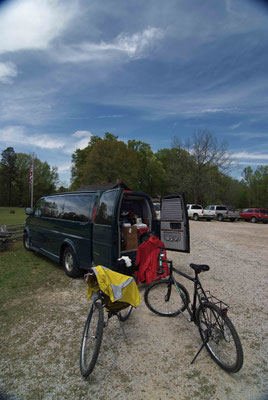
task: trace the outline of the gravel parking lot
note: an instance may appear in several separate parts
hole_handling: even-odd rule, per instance
[[[189,365],[201,342],[197,328],[182,316],[167,319],[152,314],[142,302],[125,324],[127,339],[122,335],[117,319],[113,317],[106,328],[98,362],[91,376],[86,381],[80,376],[79,363],[80,342],[89,304],[86,294],[86,285],[82,279],[74,280],[66,278],[66,287],[53,285],[42,292],[31,294],[25,299],[25,313],[20,316],[10,332],[1,339],[0,392],[8,390],[12,399],[28,400],[47,399],[89,399],[108,400],[112,399],[151,400],[179,399],[247,400],[268,399],[267,379],[268,375],[268,300],[267,295],[268,225],[239,222],[219,222],[191,221],[191,254],[171,253],[167,254],[182,271],[190,273],[189,262],[210,264],[211,270],[201,275],[204,286],[231,306],[229,314],[240,336],[244,351],[244,366],[238,374],[229,375],[219,368],[204,349],[193,365]],[[190,289],[189,283],[182,278],[181,282]],[[140,286],[141,297],[146,286]]]

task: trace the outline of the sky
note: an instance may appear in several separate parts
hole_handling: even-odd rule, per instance
[[[102,137],[108,131],[124,142],[134,139],[149,143],[153,151],[171,147],[174,136],[183,142],[197,132],[205,130],[210,132],[220,144],[225,142],[234,162],[230,175],[239,179],[245,167],[250,166],[254,169],[268,162],[268,2],[257,0],[144,0],[0,0],[0,153],[11,145],[16,152],[34,154],[42,161],[47,161],[51,167],[57,166],[61,184],[68,186],[70,182],[72,153],[77,149],[86,147],[92,134]]]

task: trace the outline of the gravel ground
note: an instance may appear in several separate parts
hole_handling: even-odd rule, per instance
[[[0,393],[7,393],[10,399],[30,400],[45,399],[87,399],[108,400],[112,399],[151,400],[179,399],[247,400],[268,399],[267,381],[268,371],[268,331],[267,327],[268,303],[267,295],[268,225],[260,224],[220,222],[191,221],[191,254],[169,253],[169,258],[184,272],[190,272],[189,262],[210,264],[211,270],[201,275],[204,286],[231,306],[229,314],[240,336],[244,351],[244,365],[240,372],[228,375],[214,363],[204,349],[194,364],[189,364],[201,344],[197,328],[182,316],[171,318],[162,318],[150,312],[142,302],[125,324],[127,339],[123,337],[117,318],[112,318],[105,330],[99,359],[91,376],[86,380],[80,376],[79,357],[81,337],[89,306],[86,296],[86,287],[83,279],[75,280],[66,278],[66,288],[51,287],[25,298],[24,314],[19,316],[17,323],[1,340],[0,383]],[[181,283],[190,289],[189,283],[182,278]],[[142,298],[146,286],[140,286]]]

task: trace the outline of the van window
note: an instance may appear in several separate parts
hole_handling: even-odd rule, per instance
[[[46,217],[63,219],[75,221],[86,222],[88,221],[91,212],[93,200],[93,196],[83,195],[70,195],[66,196],[49,196],[44,199],[44,210],[43,215]]]
[[[41,216],[43,213],[44,203],[44,199],[42,198],[40,199],[39,199],[34,208],[34,215],[37,216]]]
[[[202,206],[200,205],[192,205],[192,207],[190,208],[195,209],[202,209]]]
[[[65,197],[64,206],[61,218],[69,220],[84,222],[87,222],[89,219],[92,203],[92,196],[80,195],[70,195],[72,196],[67,196]]]
[[[43,214],[45,217],[49,217],[56,218],[58,213],[57,209],[57,205],[56,202],[55,197],[48,197],[44,198],[44,209]]]
[[[112,223],[112,219],[114,210],[114,206],[116,198],[118,194],[117,191],[109,191],[111,192],[104,193],[101,197],[101,201],[98,207],[97,213],[96,214],[95,223],[98,224],[107,225],[111,225]]]

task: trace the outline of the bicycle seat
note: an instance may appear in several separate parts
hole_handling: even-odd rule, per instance
[[[201,272],[209,271],[210,267],[209,266],[204,264],[199,264],[201,265],[191,263],[190,266],[198,275]]]

